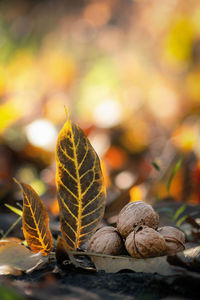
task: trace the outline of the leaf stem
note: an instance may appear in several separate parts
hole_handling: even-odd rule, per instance
[[[2,237],[1,239],[5,239],[8,235],[20,221],[22,218],[22,216],[20,216],[9,228]]]

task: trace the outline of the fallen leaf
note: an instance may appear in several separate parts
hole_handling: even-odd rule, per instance
[[[193,227],[198,230],[200,229],[200,226],[195,219],[196,218],[194,218],[190,215],[188,215],[185,220],[185,222],[189,224]]]
[[[32,251],[37,253],[41,251],[43,255],[47,255],[52,249],[53,245],[53,239],[49,227],[49,217],[45,206],[40,198],[30,185],[15,180],[19,185],[23,193],[23,216],[22,220],[23,226],[23,232],[28,245]]]
[[[97,271],[104,271],[107,273],[114,273],[118,272],[122,270],[131,270],[135,272],[153,273],[157,273],[163,275],[172,275],[178,273],[170,265],[167,261],[167,256],[154,257],[154,258],[139,259],[133,258],[129,256],[114,256],[96,253],[83,252],[70,251],[69,253],[75,257],[77,256],[82,256],[86,255],[90,257],[95,266]],[[74,263],[74,258],[71,262]]]
[[[7,240],[0,240],[0,248],[3,247],[8,243],[10,242]]]
[[[18,275],[23,271],[27,272],[32,269],[37,267],[37,266],[43,262],[41,252],[36,254],[29,250],[24,246],[15,242],[9,242],[4,241],[0,242],[0,275],[10,274],[14,275]]]
[[[189,249],[187,249],[172,256],[170,256],[168,257],[168,261],[170,264],[182,267],[199,272],[200,270],[200,246],[196,246]]]
[[[56,151],[57,173],[56,172],[57,193],[60,210],[61,232],[66,245],[67,249],[76,249],[86,242],[98,226],[103,216],[105,207],[105,185],[104,183],[99,159],[96,153],[83,131],[76,125],[70,122],[69,117],[61,130],[58,137]]]

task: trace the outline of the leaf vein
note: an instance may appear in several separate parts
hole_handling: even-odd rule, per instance
[[[61,144],[59,142],[59,144],[58,148],[59,146],[61,151],[64,155],[65,156],[70,160],[74,162],[74,159],[70,156],[68,155],[66,151],[62,148]]]
[[[76,182],[77,182],[77,178],[76,178],[69,172],[70,171],[66,169],[64,165],[65,164],[63,164],[59,161],[58,163],[63,170]]]
[[[92,203],[96,200],[103,191],[103,187],[102,190],[101,188],[97,195],[84,206],[83,211]]]
[[[86,146],[85,153],[79,165],[78,164],[78,169],[79,171],[82,165],[85,160],[88,153],[89,147],[87,142]]]
[[[68,211],[74,218],[76,221],[77,219],[77,218],[72,212],[66,203],[61,195],[59,195],[60,199],[62,202],[64,206]]]
[[[58,176],[59,181],[62,186],[76,199],[79,200],[79,198],[67,187],[65,185],[62,181],[60,177]]]

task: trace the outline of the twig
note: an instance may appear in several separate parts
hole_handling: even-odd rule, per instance
[[[8,235],[20,221],[22,219],[21,215],[9,228],[2,237],[1,239],[5,239]]]

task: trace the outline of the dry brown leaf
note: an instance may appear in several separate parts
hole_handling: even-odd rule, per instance
[[[52,250],[53,244],[53,239],[49,227],[49,217],[45,206],[40,198],[36,192],[32,188],[30,185],[15,180],[19,185],[23,193],[23,215],[22,219],[23,227],[23,232],[28,245],[32,251],[37,253],[41,251],[44,256],[48,254]]]
[[[36,254],[29,250],[24,246],[15,242],[7,242],[4,241],[0,242],[0,275],[10,274],[15,275],[19,275],[21,270],[27,272],[32,269],[36,267],[43,262],[41,252]]]
[[[170,275],[174,274],[174,272],[171,268],[167,261],[167,257],[166,256],[156,257],[157,258],[138,259],[132,258],[127,256],[127,257],[120,256],[108,257],[94,256],[90,256],[95,265],[95,266],[98,271],[103,270],[107,273],[115,273],[121,270],[125,270],[126,269],[131,270],[136,272],[153,273],[157,273],[163,275]]]
[[[76,249],[86,242],[98,226],[103,216],[105,207],[105,188],[99,159],[96,153],[83,131],[76,125],[70,122],[69,118],[59,133],[56,150],[57,173],[56,176],[58,201],[59,201],[60,212],[61,230],[67,249]]]
[[[175,265],[186,268],[196,271],[200,271],[200,246],[196,246],[175,254],[176,255],[170,256],[168,258],[168,262],[173,265]]]
[[[167,261],[167,256],[154,257],[154,258],[139,259],[133,258],[129,256],[114,256],[96,253],[82,252],[71,251],[69,252],[74,258],[71,263],[74,263],[75,256],[85,256],[83,255],[89,256],[94,264],[97,271],[104,271],[107,273],[114,273],[118,272],[122,270],[131,270],[135,272],[153,273],[157,273],[163,275],[171,275],[176,274],[179,272],[172,267]]]
[[[9,240],[0,240],[0,248],[3,247],[8,243],[9,243]]]

